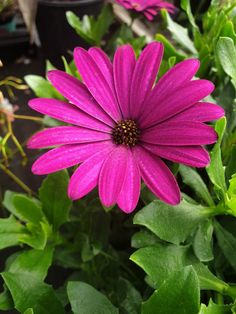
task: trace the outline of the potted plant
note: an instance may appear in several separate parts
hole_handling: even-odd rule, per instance
[[[5,29],[10,32],[11,32],[15,30],[15,25],[14,18],[16,11],[17,5],[16,0],[1,0],[0,3],[0,29]]]
[[[55,66],[60,66],[61,62],[61,56],[66,54],[76,46],[88,46],[73,30],[68,23],[66,17],[66,12],[71,11],[80,17],[87,15],[92,15],[96,16],[100,11],[102,6],[103,0],[38,0],[38,7],[36,19],[36,23],[42,47],[45,57],[49,59]]]

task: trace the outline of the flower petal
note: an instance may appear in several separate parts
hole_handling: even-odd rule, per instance
[[[30,138],[27,144],[28,148],[34,149],[35,148],[45,148],[59,145],[72,144],[101,141],[106,140],[110,140],[111,136],[110,134],[97,131],[78,127],[68,126],[63,126],[59,127],[55,127],[43,130],[37,133]]]
[[[175,162],[183,164],[194,167],[205,167],[209,164],[210,160],[210,158],[209,154],[203,147],[199,146],[162,146],[158,145],[142,144],[143,148],[144,147],[150,151],[154,154],[162,158]]]
[[[123,118],[129,118],[130,114],[130,109],[129,111],[130,103],[130,82],[132,81],[133,73],[136,61],[135,56],[133,49],[130,45],[125,45],[118,48],[114,56],[113,67],[114,65],[114,79],[116,92],[117,96],[122,112]]]
[[[204,80],[194,80],[196,81],[191,81],[173,92],[171,92],[163,98],[156,97],[155,102],[156,106],[152,110],[152,104],[150,107],[149,114],[145,117],[142,115],[139,120],[140,127],[144,128],[149,127],[156,124],[168,119],[173,116],[185,110],[197,102],[210,94],[214,89],[214,85],[210,81]],[[147,103],[147,107],[149,106]]]
[[[157,103],[161,101],[161,99],[165,98],[170,92],[172,93],[178,88],[179,88],[191,80],[199,69],[200,64],[199,60],[195,59],[189,59],[181,62],[177,64],[168,71],[160,78],[148,97],[145,102],[146,106],[143,107],[143,111],[144,117],[150,114],[150,110],[157,108]]]
[[[185,120],[191,121],[204,122],[216,120],[224,116],[225,114],[224,109],[216,104],[203,102],[198,102],[189,108],[173,117],[167,121],[187,121]]]
[[[214,143],[217,141],[217,135],[213,127],[197,122],[186,121],[182,123],[174,121],[167,121],[152,128],[148,129],[141,135],[140,139],[144,142],[152,144],[155,144],[167,146],[177,146],[206,145]]]
[[[64,122],[69,123],[76,125],[97,130],[104,132],[111,132],[111,127],[101,122],[80,110],[73,105],[59,100],[48,98],[36,98],[29,101],[29,106],[36,111],[49,116],[53,118]]]
[[[71,167],[78,164],[82,162],[94,154],[110,145],[109,140],[104,142],[88,143],[73,145],[68,145],[55,148],[47,152],[38,158],[34,163],[32,167],[32,173],[39,175],[43,175],[55,172],[64,169]]]
[[[83,162],[77,169],[72,176],[68,188],[68,194],[71,199],[74,200],[78,199],[84,196],[94,189],[98,183],[99,174],[104,161],[113,148],[114,150],[114,146],[110,141],[110,145],[103,150],[101,150]]]
[[[117,121],[121,118],[121,115],[115,93],[108,83],[108,80],[99,68],[100,64],[101,63],[97,64],[89,54],[88,52],[81,48],[76,48],[74,51],[74,59],[77,67],[83,79],[83,81],[92,95],[108,115]]]
[[[140,171],[142,178],[149,189],[158,197],[165,202],[172,205],[177,205],[180,201],[180,191],[176,180],[173,174],[162,160],[140,146],[135,146],[134,151],[135,157],[138,163]]]
[[[99,194],[101,201],[104,205],[108,207],[114,205],[116,202],[124,181],[124,177],[126,173],[128,154],[128,148],[122,145],[120,145],[115,148],[105,161],[102,167],[99,178]]]
[[[114,90],[113,70],[112,65],[112,64],[109,58],[106,54],[101,48],[93,47],[88,50],[88,52],[89,54],[98,65],[99,63],[99,67],[101,71],[104,75],[104,77],[106,80],[111,89]]]
[[[48,72],[47,76],[50,81],[53,85],[63,96],[80,109],[95,118],[107,124],[112,126],[114,123],[110,117],[109,117],[95,100],[89,92],[84,84],[74,77],[62,71],[57,70],[53,70]]]
[[[134,70],[133,77],[131,84],[130,97],[130,108],[131,118],[136,119],[139,115],[142,109],[142,105],[145,99],[151,91],[153,85],[157,76],[157,73],[159,69],[163,54],[164,49],[162,43],[154,42],[146,46],[146,47],[142,52],[137,62]]]
[[[120,192],[117,201],[117,203],[121,210],[125,212],[125,213],[129,213],[133,211],[137,205],[139,199],[140,191],[140,183],[141,179],[139,169],[136,161],[133,155],[131,150],[129,148],[128,153],[128,155],[127,168],[124,181]]]

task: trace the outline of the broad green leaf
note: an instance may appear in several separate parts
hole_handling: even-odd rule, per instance
[[[54,229],[58,229],[63,223],[67,221],[68,217],[68,214],[72,204],[71,200],[67,197],[67,189],[69,180],[69,176],[67,171],[61,171],[56,173],[48,175],[46,179],[43,181],[42,185],[39,190],[39,194],[41,202],[43,207],[43,211],[46,216],[48,220],[53,226]]]
[[[4,218],[0,219],[0,249],[2,249],[13,246],[18,245],[20,242],[20,238],[24,235],[25,235],[27,231],[25,227],[18,222],[14,217],[15,216],[11,216],[8,218]]]
[[[212,250],[212,243],[213,227],[212,222],[210,219],[206,219],[200,223],[194,238],[193,242],[193,246],[194,252],[198,259],[203,262],[207,262],[213,260],[214,258]]]
[[[183,314],[196,314],[199,312],[200,300],[200,292],[198,278],[196,273],[192,267],[189,266],[184,268],[180,271],[174,273],[162,284],[158,290],[154,292],[150,298],[145,302],[143,303],[142,310],[142,314]]]
[[[32,308],[35,314],[50,314],[55,313],[60,314],[64,314],[64,308],[56,297],[52,287],[38,280],[39,279],[31,274],[22,273],[24,274],[17,273],[5,272],[1,274],[3,278],[5,283],[10,291],[14,302],[15,307],[20,313],[24,313],[28,308]]]
[[[46,73],[52,70],[56,70],[56,67],[49,61],[51,60],[46,60]]]
[[[34,277],[41,281],[43,281],[47,275],[48,269],[50,266],[52,262],[53,253],[53,249],[48,247],[43,250],[37,250],[31,249],[23,252],[18,255],[9,266],[8,271],[12,273],[26,274],[27,275],[33,274]]]
[[[168,246],[160,244],[156,244],[155,246],[151,246],[139,249],[131,255],[130,259],[138,265],[145,271],[148,276],[150,276],[153,281],[154,285],[159,287],[169,276],[173,271],[177,271],[181,269],[185,266],[185,262],[188,250],[188,247],[184,246],[168,245]]]
[[[231,145],[232,150],[231,150],[229,158],[226,169],[226,177],[228,181],[233,175],[234,174],[236,173],[236,162],[235,164],[236,156],[236,145],[234,144],[235,145]]]
[[[118,309],[113,306],[111,302],[107,298],[107,297],[88,284],[83,282],[69,282],[67,288],[68,295],[72,310],[74,314],[86,314],[90,313],[105,314],[118,314]]]
[[[41,250],[45,248],[47,241],[48,236],[51,234],[51,230],[50,226],[47,223],[41,222],[38,224],[28,223],[26,226],[28,230],[27,229],[28,232],[21,235],[19,239],[20,241],[21,242],[26,244],[38,250]]]
[[[216,46],[216,52],[222,66],[225,72],[230,76],[235,87],[236,89],[236,49],[234,43],[232,39],[228,37],[221,37],[218,42]]]
[[[206,168],[208,175],[216,190],[216,191],[220,191],[221,195],[225,195],[226,190],[225,175],[225,170],[222,161],[221,152],[221,148],[220,148],[222,140],[226,126],[226,118],[222,118],[216,122],[215,129],[218,135],[218,140],[213,149],[211,152],[211,161],[210,165]]]
[[[204,208],[204,207],[188,203],[184,199],[180,204],[176,206],[172,206],[161,202],[162,201],[154,201],[139,211],[134,217],[134,224],[137,224],[145,226],[163,240],[177,244],[184,242],[193,230],[197,227],[198,223],[207,217],[207,213]]]
[[[57,92],[55,88],[51,85],[49,81],[48,81],[44,78],[40,76],[34,75],[26,75],[24,78],[26,82],[33,91],[34,92],[36,96],[40,97],[49,98],[55,98],[63,100],[65,98]]]
[[[0,310],[7,311],[5,310],[10,310],[14,308],[14,304],[10,293],[8,289],[7,290],[5,286],[4,287],[4,291],[0,293]]]
[[[213,303],[210,299],[209,305],[207,307],[205,304],[201,304],[201,306],[199,314],[232,314],[231,307],[230,305],[217,304]]]
[[[131,242],[131,246],[135,248],[139,248],[153,245],[160,241],[158,237],[154,234],[151,232],[147,230],[141,230],[140,232],[136,232],[132,237]]]
[[[158,287],[175,271],[181,270],[183,267],[187,266],[192,265],[198,276],[201,288],[201,289],[206,290],[212,290],[217,291],[221,293],[230,295],[235,292],[229,291],[229,285],[224,282],[216,277],[206,266],[197,260],[195,256],[191,252],[189,246],[166,245],[160,244],[155,244],[155,245],[140,249],[131,255],[130,259],[143,269],[146,273],[151,279],[154,287]]]
[[[169,31],[170,31],[172,35],[174,40],[178,43],[185,49],[193,54],[196,54],[197,52],[195,48],[193,43],[188,34],[187,28],[185,28],[179,24],[173,21],[167,11],[162,11],[163,16],[165,19],[167,23],[167,27]]]
[[[235,271],[236,269],[236,238],[229,232],[225,229],[216,221],[215,220],[214,227],[214,228],[217,240],[218,240],[218,243],[222,251],[229,263],[233,268]]]
[[[18,212],[19,213],[18,217],[23,220],[32,222],[33,223],[38,224],[44,217],[41,207],[41,204],[35,199],[31,199],[28,197],[24,195],[15,195],[13,199],[13,204]]]
[[[192,188],[197,195],[208,205],[210,206],[214,206],[214,203],[206,185],[199,174],[198,175],[197,171],[192,168],[182,165],[179,166],[179,171],[183,180],[184,183]]]
[[[142,298],[140,294],[132,284],[127,280],[123,278],[119,278],[117,285],[116,292],[118,302],[120,311],[121,313],[132,314],[136,314],[140,313],[141,309]]]

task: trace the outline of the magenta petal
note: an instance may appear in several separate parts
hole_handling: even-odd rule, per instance
[[[98,179],[100,171],[105,159],[106,159],[108,154],[109,154],[113,148],[114,150],[114,146],[110,141],[110,145],[105,149],[100,151],[93,155],[82,163],[77,169],[71,177],[68,189],[68,194],[71,199],[74,200],[78,199],[84,196],[94,189],[98,183]]]
[[[74,59],[77,67],[82,77],[85,84],[90,92],[106,113],[115,120],[119,120],[121,117],[121,115],[115,93],[111,87],[108,82],[108,78],[102,72],[100,68],[100,64],[95,62],[88,52],[81,48],[76,48],[74,51]]]
[[[28,148],[34,149],[35,148],[43,148],[55,146],[59,145],[72,144],[101,141],[106,140],[111,140],[111,135],[107,133],[100,132],[93,130],[78,127],[68,126],[62,126],[60,127],[55,127],[43,130],[37,133],[30,138],[27,144]]]
[[[142,52],[137,62],[134,70],[133,77],[131,84],[130,97],[130,108],[131,108],[130,112],[133,119],[137,118],[142,109],[142,105],[145,99],[150,92],[155,81],[159,69],[163,54],[163,45],[157,42],[153,42],[146,47]]]
[[[139,199],[140,191],[140,183],[141,179],[139,169],[136,161],[131,150],[128,150],[128,155],[127,168],[124,181],[120,192],[117,201],[118,206],[126,213],[129,213],[133,211],[137,205]]]
[[[46,98],[36,98],[29,101],[29,106],[36,111],[49,116],[53,118],[64,122],[73,124],[75,125],[89,128],[105,132],[111,132],[111,127],[101,122],[80,110],[76,107],[68,103],[58,100]]]
[[[70,75],[62,71],[56,70],[48,72],[47,76],[53,85],[63,96],[80,109],[95,118],[107,124],[112,126],[114,121],[109,117],[95,100],[89,92],[84,84],[77,79]]]
[[[160,99],[157,95],[156,99],[153,99],[153,104],[155,101],[155,107],[149,106],[148,103],[146,108],[150,107],[149,108],[149,112],[146,117],[142,115],[139,122],[142,128],[149,127],[156,124],[161,122],[185,110],[197,102],[210,94],[214,89],[214,85],[210,81],[204,80],[194,80],[196,81],[191,81],[173,92],[171,92],[163,98],[160,94]]]
[[[117,97],[119,102],[122,113],[124,118],[130,118],[130,113],[129,109],[130,105],[130,82],[132,81],[133,73],[136,61],[135,56],[133,49],[130,45],[125,45],[118,48],[115,53],[113,62],[114,68],[114,79]]]
[[[142,146],[144,147],[154,154],[162,158],[175,162],[183,164],[194,167],[205,167],[209,164],[210,160],[210,158],[209,154],[203,147],[199,146],[160,146],[148,144],[143,143]]]
[[[215,104],[203,102],[198,102],[189,108],[173,117],[169,120],[182,121],[187,121],[185,120],[193,121],[204,122],[216,120],[224,116],[225,114],[224,109],[221,107]]]
[[[113,71],[112,64],[109,58],[106,54],[101,48],[93,47],[88,50],[89,55],[92,56],[93,60],[98,64],[100,69],[104,76],[104,77],[106,80],[111,89],[114,90]]]
[[[182,146],[201,145],[205,145],[215,143],[217,140],[217,135],[213,127],[197,122],[186,121],[181,123],[174,121],[168,121],[151,128],[144,131],[140,138],[143,142],[167,146]]]
[[[64,169],[71,167],[80,163],[94,154],[110,145],[110,141],[105,141],[107,142],[86,143],[85,144],[69,145],[64,146],[53,149],[47,152],[38,158],[34,163],[32,167],[32,173],[39,175],[43,175],[55,172]]]
[[[176,180],[173,174],[161,159],[156,156],[151,154],[151,153],[140,146],[135,146],[134,151],[135,157],[138,163],[141,175],[142,178],[149,189],[158,197],[165,202],[172,205],[177,205],[180,201],[180,191]]]
[[[118,196],[120,192],[124,181],[124,177],[126,173],[127,166],[128,150],[126,146],[120,145],[115,148],[112,153],[108,156],[103,165],[100,173],[99,180],[99,194],[101,201],[104,205],[108,207],[114,205],[117,201]]]

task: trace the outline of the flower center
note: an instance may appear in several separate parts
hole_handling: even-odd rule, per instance
[[[135,146],[137,143],[140,132],[135,122],[136,121],[134,121],[130,119],[126,119],[128,120],[124,120],[118,121],[113,129],[112,134],[115,144],[122,144],[130,146]]]

